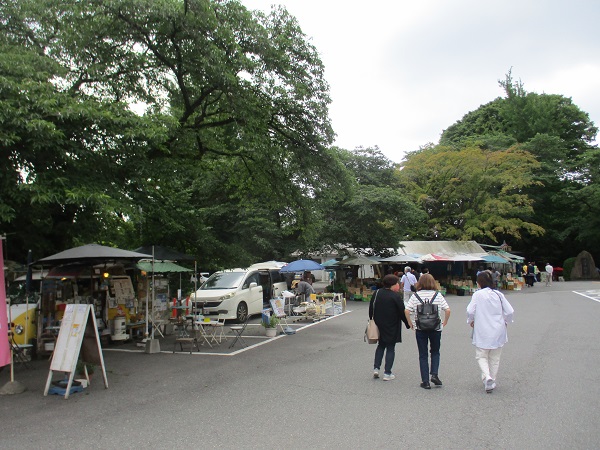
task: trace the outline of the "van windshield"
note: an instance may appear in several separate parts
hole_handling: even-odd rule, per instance
[[[215,273],[201,286],[200,290],[228,289],[236,288],[240,285],[244,278],[245,272],[225,272],[221,273]]]
[[[33,280],[31,286],[31,290],[30,297],[31,298],[27,299],[26,290],[26,282],[23,280],[18,280],[13,282],[8,286],[6,294],[7,300],[10,299],[11,304],[23,304],[27,302],[35,302],[39,300],[40,294],[39,294],[41,283],[39,280]]]

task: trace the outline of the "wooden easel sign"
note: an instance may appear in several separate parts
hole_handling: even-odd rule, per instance
[[[52,380],[53,372],[63,372],[68,374],[68,382],[65,392],[65,400],[69,397],[76,368],[79,358],[86,363],[98,365],[102,371],[105,388],[108,388],[107,378],[95,316],[91,305],[81,304],[70,304],[66,307],[53,355],[50,370],[45,388],[44,395],[47,396]]]

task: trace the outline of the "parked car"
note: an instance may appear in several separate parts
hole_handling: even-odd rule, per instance
[[[198,282],[201,284],[203,284],[209,277],[210,276],[208,272],[200,272],[199,275]]]
[[[9,285],[6,293],[7,309],[7,316],[9,319],[9,327],[13,332],[14,340],[16,344],[31,344],[37,333],[37,315],[41,293],[41,287],[42,279],[47,275],[47,271],[35,271],[32,273],[31,286],[31,293],[29,298],[27,298],[26,289],[26,275],[19,277]]]
[[[227,319],[233,319],[239,322],[244,322],[248,316],[261,314],[263,308],[269,304],[269,300],[279,296],[287,287],[285,280],[281,275],[278,267],[270,268],[255,268],[251,267],[247,269],[238,268],[213,273],[208,279],[190,298],[198,312],[202,309],[204,316],[215,316],[221,314]]]

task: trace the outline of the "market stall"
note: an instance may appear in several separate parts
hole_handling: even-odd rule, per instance
[[[50,268],[47,276],[43,279],[40,305],[37,319],[37,348],[40,353],[49,353],[53,351],[61,319],[68,304],[91,304],[102,335],[105,339],[111,335],[118,338],[123,336],[121,325],[134,318],[138,319],[140,312],[140,305],[135,296],[130,273],[127,273],[126,266],[137,260],[152,257],[150,255],[93,244],[70,249],[36,261],[33,265]]]

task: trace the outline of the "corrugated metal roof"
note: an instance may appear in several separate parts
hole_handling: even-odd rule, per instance
[[[482,256],[488,254],[476,241],[402,241],[398,250],[398,254],[417,255],[422,255],[431,254],[452,256],[453,255],[473,255]]]

